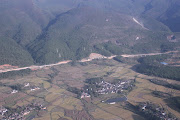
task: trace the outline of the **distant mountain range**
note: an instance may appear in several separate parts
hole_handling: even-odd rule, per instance
[[[75,60],[87,57],[92,52],[100,53],[107,56],[112,54],[133,53],[146,53],[150,52],[163,51],[162,46],[172,46],[173,50],[180,42],[174,43],[167,40],[167,36],[173,34],[173,32],[180,33],[180,1],[176,0],[108,0],[43,0],[0,0],[0,43],[1,48],[0,65],[5,64],[24,66],[34,64],[45,64],[58,62],[58,61],[70,59]],[[140,24],[134,21],[135,18]]]

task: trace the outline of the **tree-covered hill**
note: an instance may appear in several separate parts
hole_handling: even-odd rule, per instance
[[[20,66],[26,66],[31,65],[33,64],[33,60],[31,56],[27,51],[23,50],[24,49],[13,40],[9,38],[0,38],[0,65],[4,64],[8,64]]]
[[[81,5],[87,5],[96,8],[100,9],[103,11],[110,11],[127,14],[132,16],[136,16],[144,15],[157,20],[163,23],[168,26],[171,30],[175,32],[180,31],[179,23],[180,19],[180,1],[178,0],[110,0],[112,1],[106,0],[94,0],[96,1],[88,0],[51,0],[53,1],[45,0],[34,0],[34,3],[44,10],[49,11],[52,13],[56,14],[64,12]]]
[[[106,55],[128,53],[144,53],[160,51],[162,44],[166,43],[168,45],[167,35],[174,34],[170,31],[179,31],[178,23],[180,14],[179,7],[180,3],[176,0],[135,0],[82,0],[9,0],[0,0],[0,39],[3,40],[7,39],[7,42],[12,41],[11,47],[17,48],[17,45],[20,51],[26,52],[30,61],[34,60],[36,63],[45,64],[57,62],[61,60],[72,59],[80,59],[87,56],[92,52],[97,52]],[[2,52],[0,58],[4,60],[4,56],[12,54],[18,54],[18,52],[16,51],[7,50],[6,53]],[[0,64],[15,64],[9,61],[1,62]],[[8,43],[2,42],[3,47],[8,48]],[[137,24],[133,19],[134,18],[139,21],[141,25]],[[21,62],[16,58],[17,64]],[[21,65],[25,65],[24,61]]]
[[[3,36],[13,39],[19,44],[24,47],[30,42],[34,40],[38,34],[40,34],[43,28],[43,27],[47,26],[48,23],[52,17],[51,15],[44,11],[43,11],[33,4],[32,0],[18,0],[14,1],[10,0],[1,0],[0,3],[0,37]]]
[[[163,65],[162,62],[167,59],[170,58],[170,55],[158,55],[156,56],[149,56],[142,58],[139,59],[140,64],[136,66],[136,71],[144,74],[156,76],[164,78],[172,79],[177,80],[179,81],[180,79],[180,67],[167,65]]]
[[[62,14],[55,19],[42,34],[42,35],[33,42],[29,44],[28,49],[37,63],[45,64],[55,62],[62,60],[71,59],[80,59],[89,55],[89,53],[93,51],[95,46],[99,44],[106,43],[110,42],[110,43],[114,44],[114,47],[108,48],[106,44],[103,49],[107,51],[114,54],[123,53],[119,51],[126,47],[129,51],[133,47],[134,51],[143,52],[140,48],[139,44],[150,43],[153,47],[154,51],[158,49],[162,43],[162,42],[166,41],[166,35],[169,31],[165,25],[161,24],[156,24],[156,28],[160,27],[165,30],[163,31],[156,29],[158,33],[154,33],[150,30],[145,29],[135,22],[133,21],[133,17],[128,15],[114,12],[110,12],[102,11],[98,9],[85,5],[73,9],[67,12]],[[102,53],[101,48],[97,49],[94,49],[98,52]],[[135,40],[139,36],[142,40]],[[149,49],[145,52],[151,52]],[[147,21],[145,17],[143,21]],[[114,48],[117,49],[113,51]],[[157,40],[153,42],[153,40]]]

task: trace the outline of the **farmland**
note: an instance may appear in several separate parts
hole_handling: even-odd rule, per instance
[[[114,60],[106,59],[88,61],[84,64],[76,62],[75,65],[70,64],[66,64],[43,68],[32,72],[28,75],[22,77],[18,77],[6,79],[1,79],[0,93],[1,97],[0,101],[0,105],[8,110],[13,109],[21,108],[26,107],[29,111],[24,112],[23,118],[27,119],[44,120],[42,119],[59,120],[72,120],[76,119],[95,120],[131,120],[135,119],[140,120],[144,120],[145,118],[132,110],[126,108],[127,103],[131,104],[135,106],[140,102],[151,102],[159,105],[163,107],[168,111],[175,115],[176,117],[180,118],[180,113],[167,104],[165,98],[157,97],[152,94],[153,91],[159,91],[165,93],[170,94],[175,97],[180,95],[180,91],[160,85],[151,82],[150,79],[156,79],[167,82],[170,84],[179,84],[179,82],[172,80],[165,79],[156,77],[148,76],[138,73],[133,70],[131,65],[120,63]],[[75,88],[81,92],[86,84],[87,86],[86,80],[92,78],[102,78],[106,82],[113,84],[119,80],[126,81],[135,81],[135,87],[132,88],[132,90],[125,90],[121,93],[106,94],[84,98],[79,98],[77,94],[68,90],[68,88]],[[125,102],[118,102],[115,104],[109,104],[102,102],[112,98],[120,97],[124,95],[129,99]],[[39,106],[38,109],[30,109],[29,106],[33,106],[31,105]],[[13,90],[13,85],[19,88],[14,94]]]

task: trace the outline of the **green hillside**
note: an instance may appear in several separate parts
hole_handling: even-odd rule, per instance
[[[37,63],[45,64],[50,63],[57,62],[61,60],[72,59],[80,59],[88,56],[90,52],[94,51],[106,55],[115,54],[130,53],[133,49],[133,52],[151,52],[159,50],[161,45],[166,39],[166,34],[171,31],[167,27],[155,20],[151,22],[147,21],[149,20],[145,18],[142,19],[147,23],[151,24],[155,23],[155,25],[148,30],[143,28],[139,25],[133,21],[133,17],[127,15],[114,12],[104,12],[98,9],[93,8],[85,5],[81,7],[75,8],[67,12],[62,14],[55,19],[46,29],[39,38],[38,37],[35,41],[28,45],[28,49]],[[145,51],[141,50],[142,49],[142,44],[148,44],[144,47],[151,47]],[[139,36],[141,40],[135,40]],[[100,49],[97,45],[102,46]],[[156,29],[156,33],[152,32]],[[109,41],[111,44],[107,45]],[[101,43],[106,43],[104,45]]]
[[[86,5],[96,8],[97,8],[103,11],[110,11],[127,14],[132,16],[136,16],[145,15],[149,17],[157,20],[168,26],[172,31],[176,32],[180,31],[179,27],[180,15],[180,4],[179,0],[110,0],[112,1],[106,0],[98,0],[94,1],[88,0],[55,0],[51,1],[47,0],[34,0],[34,3],[42,9],[50,12],[54,14],[59,14],[67,11],[73,8],[76,8],[77,6]]]
[[[7,64],[9,64],[19,66],[26,66],[31,65],[33,64],[33,60],[30,54],[26,51],[13,40],[8,38],[4,38],[0,37],[0,56],[1,54],[0,61],[0,65]]]
[[[0,0],[0,37],[2,37],[8,41],[11,40],[15,46],[15,44],[19,46],[20,51],[25,51],[29,57],[39,64],[43,64],[54,63],[63,60],[71,59],[76,60],[86,57],[92,52],[97,52],[105,55],[131,53],[144,53],[161,51],[161,46],[166,43],[168,46],[169,42],[167,39],[167,35],[174,34],[170,31],[179,31],[179,27],[178,25],[180,13],[179,8],[180,2],[177,0],[172,1],[170,0],[136,0],[95,0],[51,0],[53,1],[45,0],[18,0],[14,1],[10,0]],[[11,51],[7,51],[8,53],[2,53],[4,57],[8,54],[16,54]],[[137,24],[133,19],[134,18],[139,21],[141,25]],[[2,43],[4,47],[8,44]],[[23,61],[21,65],[25,65]],[[4,59],[2,56],[0,59]],[[0,63],[0,64],[4,64],[4,62]]]
[[[178,0],[152,0],[147,4],[145,5],[145,9],[143,13],[141,14],[144,14],[152,18],[154,18],[166,25],[174,32],[179,32],[180,30],[180,1]]]
[[[8,0],[3,0],[1,1],[0,2],[0,36],[3,36],[8,37],[13,39],[19,44],[24,47],[30,42],[34,40],[41,32],[43,28],[43,27],[47,26],[47,25],[51,18],[51,15],[40,9],[35,6],[31,0],[18,0],[14,1]]]

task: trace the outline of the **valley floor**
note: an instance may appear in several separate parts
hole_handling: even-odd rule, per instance
[[[32,72],[29,76],[19,77],[12,79],[2,79],[0,89],[0,105],[5,106],[12,109],[17,109],[18,105],[20,107],[31,105],[33,105],[40,108],[37,110],[33,109],[28,112],[23,114],[23,117],[28,119],[33,118],[36,120],[72,120],[76,119],[97,120],[143,120],[145,119],[134,111],[126,108],[126,102],[121,102],[114,104],[109,104],[101,102],[105,101],[110,98],[119,97],[126,94],[128,100],[127,102],[135,106],[140,102],[151,102],[159,105],[164,107],[168,111],[180,118],[180,112],[175,110],[166,102],[164,98],[157,97],[152,94],[153,91],[159,91],[172,94],[174,96],[180,96],[180,91],[169,88],[151,83],[148,79],[156,79],[180,85],[177,81],[148,76],[137,73],[131,69],[133,66],[121,63],[119,63],[110,59],[103,59],[97,60],[98,59],[84,63],[86,64],[78,63],[73,66],[69,64],[63,64],[51,67],[50,66],[45,69],[40,69]],[[80,90],[84,87],[86,79],[93,78],[97,77],[101,77],[107,82],[114,82],[114,80],[125,80],[136,81],[135,86],[131,91],[126,91],[122,94],[115,93],[102,95],[95,97],[81,99],[77,97],[77,94],[73,93],[68,90],[70,88],[76,88]],[[17,84],[22,88],[17,91],[14,91],[12,86]]]

